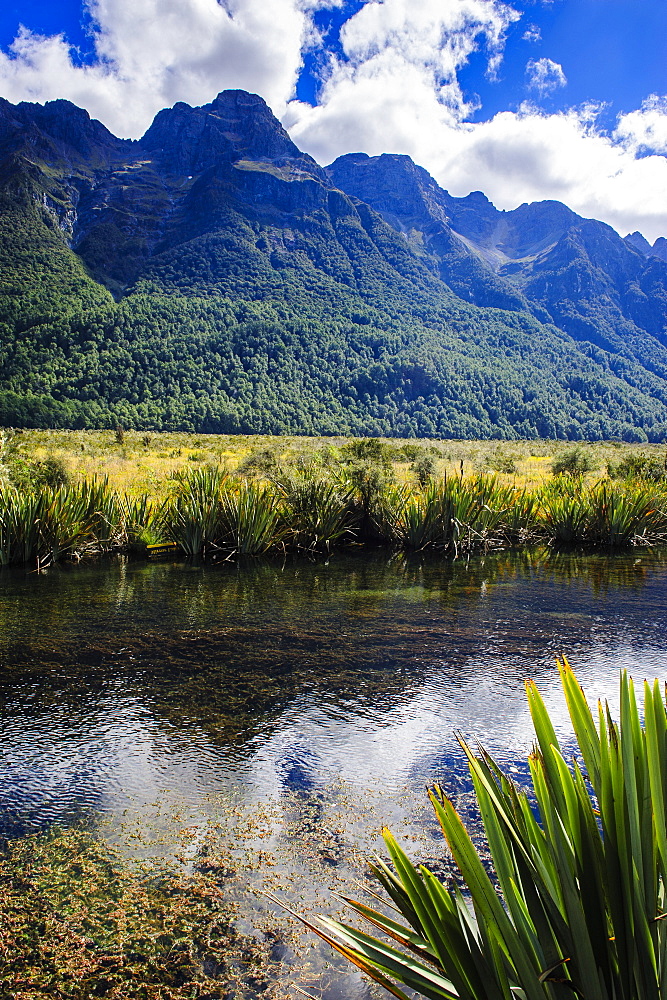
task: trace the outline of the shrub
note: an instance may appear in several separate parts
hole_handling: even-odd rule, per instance
[[[276,473],[278,469],[278,460],[275,451],[270,448],[266,448],[257,450],[247,457],[239,466],[237,470],[238,474],[248,477],[258,476],[259,477],[267,477]]]
[[[667,455],[664,461],[655,458],[651,458],[644,453],[635,453],[627,456],[617,464],[609,463],[607,469],[609,476],[615,479],[639,479],[660,482],[667,479]]]
[[[521,790],[482,748],[476,754],[462,738],[494,869],[488,872],[454,808],[439,786],[429,796],[465,889],[449,888],[423,865],[414,865],[388,831],[383,834],[391,864],[377,858],[369,868],[390,899],[390,911],[345,898],[354,911],[390,941],[329,918],[320,918],[318,925],[299,919],[400,1000],[407,998],[399,984],[430,1000],[501,1000],[513,997],[535,1000],[579,997],[600,1000],[660,1000],[664,995],[667,966],[667,711],[659,682],[644,683],[643,726],[632,680],[623,671],[620,683],[620,724],[613,721],[608,707],[600,705],[595,719],[566,660],[560,666],[562,685],[580,751],[572,762],[567,761],[535,684],[527,684],[527,696],[538,743],[529,758],[532,791]]]
[[[434,458],[428,455],[424,454],[415,458],[410,467],[412,472],[421,488],[425,488],[433,479],[436,473],[436,464]]]
[[[582,476],[589,472],[594,468],[590,460],[581,448],[574,448],[566,451],[557,456],[552,463],[551,470],[554,475],[560,475],[565,474],[573,476]]]
[[[506,454],[499,449],[495,449],[497,450],[488,458],[489,468],[496,472],[507,474],[516,474],[517,470],[516,459],[514,455]]]
[[[360,463],[373,464],[383,467],[387,470],[391,469],[394,448],[377,438],[365,438],[351,441],[342,449],[344,453]]]
[[[33,490],[45,487],[57,487],[69,484],[70,478],[68,470],[63,460],[59,457],[49,456],[43,460],[30,461],[18,453],[8,461],[9,481],[20,490]]]

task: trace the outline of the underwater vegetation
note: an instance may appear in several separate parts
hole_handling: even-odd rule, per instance
[[[399,1000],[416,994],[433,1000],[504,1000],[512,996],[533,1000],[559,1000],[575,996],[592,1000],[661,1000],[667,992],[667,712],[660,682],[644,683],[641,709],[631,677],[621,673],[619,723],[613,720],[607,705],[594,714],[566,660],[559,664],[565,697],[578,747],[575,759],[558,742],[551,719],[535,684],[527,683],[527,696],[537,741],[529,760],[531,788],[522,788],[509,778],[487,752],[459,740],[467,759],[491,860],[481,858],[453,805],[439,786],[430,789],[430,800],[451,855],[452,877],[443,880],[425,866],[413,863],[388,830],[383,831],[388,858],[369,862],[371,873],[386,895],[368,889],[369,902],[343,897],[368,930],[327,917],[301,921]]]

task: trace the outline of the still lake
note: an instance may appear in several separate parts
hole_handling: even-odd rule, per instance
[[[326,882],[344,884],[358,873],[364,853],[380,849],[379,830],[384,822],[413,843],[415,855],[437,860],[442,845],[424,801],[424,786],[438,780],[468,809],[468,783],[455,731],[480,740],[521,782],[532,733],[522,688],[527,677],[535,678],[567,743],[568,728],[554,661],[559,652],[567,655],[590,698],[616,699],[618,669],[627,666],[636,679],[667,676],[667,550],[637,550],[617,556],[539,552],[499,553],[457,562],[377,553],[338,554],[327,563],[269,561],[209,568],[183,564],[118,561],[54,568],[40,575],[4,570],[0,575],[0,827],[4,836],[81,820],[96,824],[105,837],[139,851],[189,852],[194,859],[213,827],[246,866],[233,887],[241,926],[256,926],[259,913],[282,919],[264,900],[244,896],[244,885],[277,888],[286,900],[314,900]],[[354,998],[368,995],[356,974],[326,968],[323,950],[314,949],[311,980],[325,997]]]

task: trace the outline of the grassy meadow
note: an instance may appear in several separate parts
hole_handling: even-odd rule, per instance
[[[0,469],[0,565],[35,565],[38,569],[64,558],[121,550],[153,555],[156,546],[178,549],[187,556],[214,560],[289,550],[321,554],[346,544],[382,544],[413,551],[432,549],[453,555],[492,548],[539,543],[607,547],[667,543],[667,469],[662,447],[638,451],[621,444],[562,445],[552,442],[410,441],[371,439],[203,436],[130,433],[119,428],[107,432],[7,431],[3,435]]]
[[[279,468],[335,464],[343,449],[352,439],[341,437],[300,437],[253,435],[207,435],[184,433],[152,433],[125,431],[6,430],[0,433],[0,481],[8,479],[8,466],[17,462],[29,463],[56,460],[73,482],[107,477],[110,488],[134,496],[146,494],[157,499],[164,497],[173,474],[204,466],[219,466],[228,473],[263,479]],[[426,459],[435,478],[460,473],[462,461],[465,475],[492,473],[508,485],[530,488],[542,486],[551,476],[554,463],[575,453],[587,479],[595,482],[637,456],[659,467],[667,463],[667,447],[656,444],[636,445],[614,441],[600,442],[524,441],[379,439],[385,446],[397,481],[407,483],[415,480],[415,464]]]

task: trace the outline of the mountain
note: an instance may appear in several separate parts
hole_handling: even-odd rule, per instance
[[[160,112],[140,141],[121,140],[68,101],[13,105],[0,99],[0,423],[30,426],[110,426],[211,431],[463,437],[667,438],[667,340],[665,314],[667,263],[638,245],[552,201],[501,213],[480,193],[454,199],[407,157],[352,154],[324,169],[294,144],[261,98],[241,91],[226,91],[201,108],[179,103]]]
[[[655,337],[667,347],[667,268],[660,259],[664,238],[652,247],[638,232],[622,240],[612,228],[596,220],[586,220],[554,200],[523,205],[511,212],[498,211],[480,191],[458,199],[443,191],[429,174],[405,156],[352,154],[338,158],[326,171],[339,188],[363,200],[381,213],[385,220],[435,261],[442,279],[462,296],[476,302],[514,309],[529,309],[540,319],[553,323],[576,340],[588,341],[604,349],[632,357],[637,351],[648,366],[659,357],[664,364],[664,352],[656,353]]]
[[[664,237],[659,237],[652,246],[641,233],[636,231],[625,237],[625,242],[639,251],[645,256],[650,257],[652,256],[667,262],[667,239]]]

